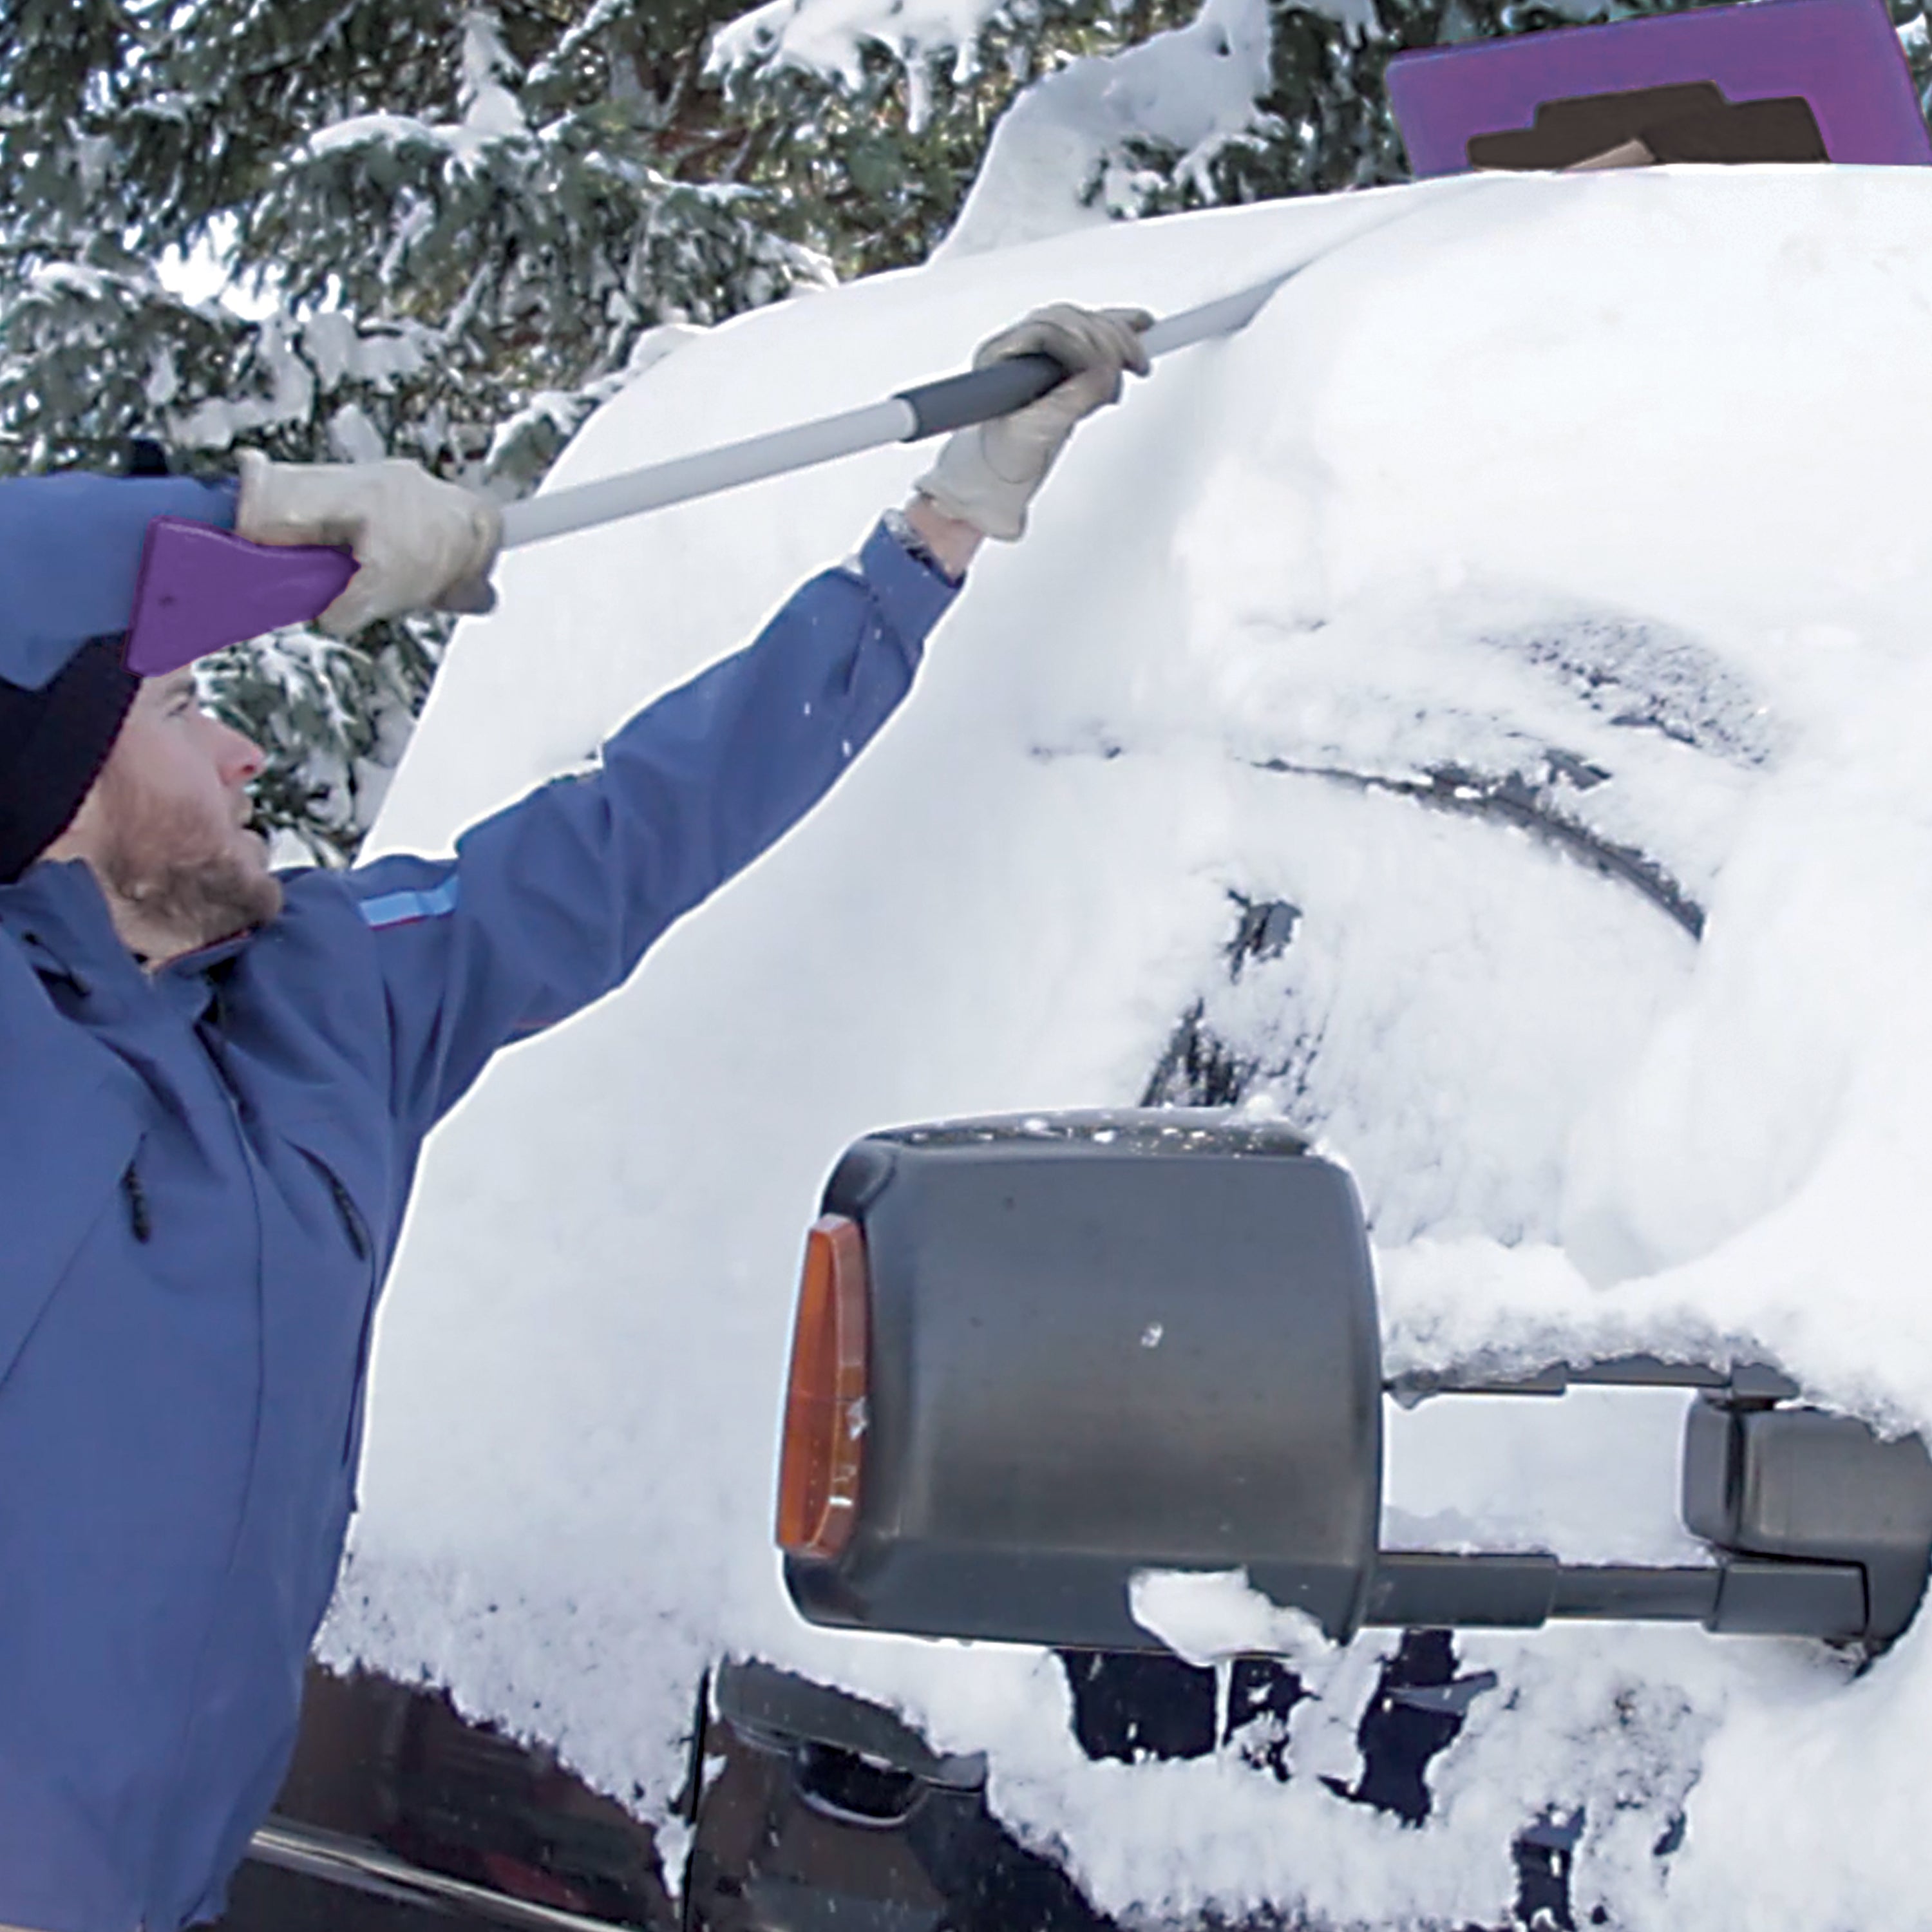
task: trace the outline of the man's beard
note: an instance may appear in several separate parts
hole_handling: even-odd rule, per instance
[[[166,928],[187,951],[274,920],[283,908],[283,888],[274,875],[249,865],[231,840],[221,838],[207,823],[206,810],[159,800],[137,790],[122,788],[115,800],[114,830],[102,853],[102,871],[112,890],[138,909],[144,921]]]

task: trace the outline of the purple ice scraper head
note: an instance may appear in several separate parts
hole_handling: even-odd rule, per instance
[[[1563,167],[1631,140],[1646,137],[1655,158],[1664,160],[1819,160],[1858,164],[1932,165],[1932,142],[1884,0],[1760,0],[1682,13],[1418,51],[1395,58],[1388,67],[1389,98],[1417,177],[1447,175],[1480,166]]]
[[[164,516],[150,524],[136,588],[124,662],[137,676],[160,676],[226,645],[314,618],[334,601],[354,574],[357,566],[348,551],[330,547],[258,545],[206,524]]]

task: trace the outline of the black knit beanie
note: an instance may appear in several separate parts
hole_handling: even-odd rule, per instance
[[[124,664],[124,633],[86,640],[44,688],[34,691],[0,678],[0,884],[12,884],[70,825],[106,760],[142,680]]]

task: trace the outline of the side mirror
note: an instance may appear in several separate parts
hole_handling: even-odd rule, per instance
[[[1790,1406],[1796,1387],[1774,1370],[1628,1360],[1553,1369],[1504,1383],[1384,1379],[1372,1270],[1359,1202],[1349,1178],[1280,1124],[1206,1110],[1136,1110],[997,1118],[892,1130],[866,1136],[838,1162],[809,1241],[787,1406],[778,1534],[794,1603],[812,1622],[913,1634],[1115,1650],[1159,1648],[1128,1610],[1128,1582],[1136,1570],[1245,1569],[1256,1588],[1344,1641],[1363,1624],[1533,1628],[1553,1617],[1684,1620],[1716,1630],[1808,1635],[1877,1650],[1895,1639],[1916,1612],[1932,1558],[1932,1460],[1918,1438],[1884,1443],[1856,1420]],[[1567,1565],[1546,1552],[1477,1555],[1380,1550],[1382,1400],[1467,1393],[1559,1394],[1571,1382],[1696,1388],[1684,1460],[1684,1522],[1712,1550],[1708,1565]]]

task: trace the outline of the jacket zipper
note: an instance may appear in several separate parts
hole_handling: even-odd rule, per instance
[[[304,1148],[298,1149],[326,1182],[349,1242],[358,1260],[367,1261],[372,1250],[368,1229],[352,1197],[329,1165]]]
[[[353,1252],[358,1261],[368,1260],[370,1251],[368,1234],[353,1201],[334,1172],[324,1166],[322,1170],[327,1178],[335,1204]]]
[[[304,1148],[300,1150],[326,1181],[350,1244],[358,1261],[368,1261],[373,1248],[367,1228],[352,1198],[328,1164]],[[374,1283],[371,1282],[362,1318],[348,1419],[345,1428],[340,1457],[346,1464],[350,1457],[358,1417],[362,1409],[375,1300]]]
[[[136,1240],[146,1244],[152,1238],[152,1224],[146,1198],[138,1175],[136,1161],[131,1159],[122,1177],[122,1186],[127,1197],[132,1231]]]

